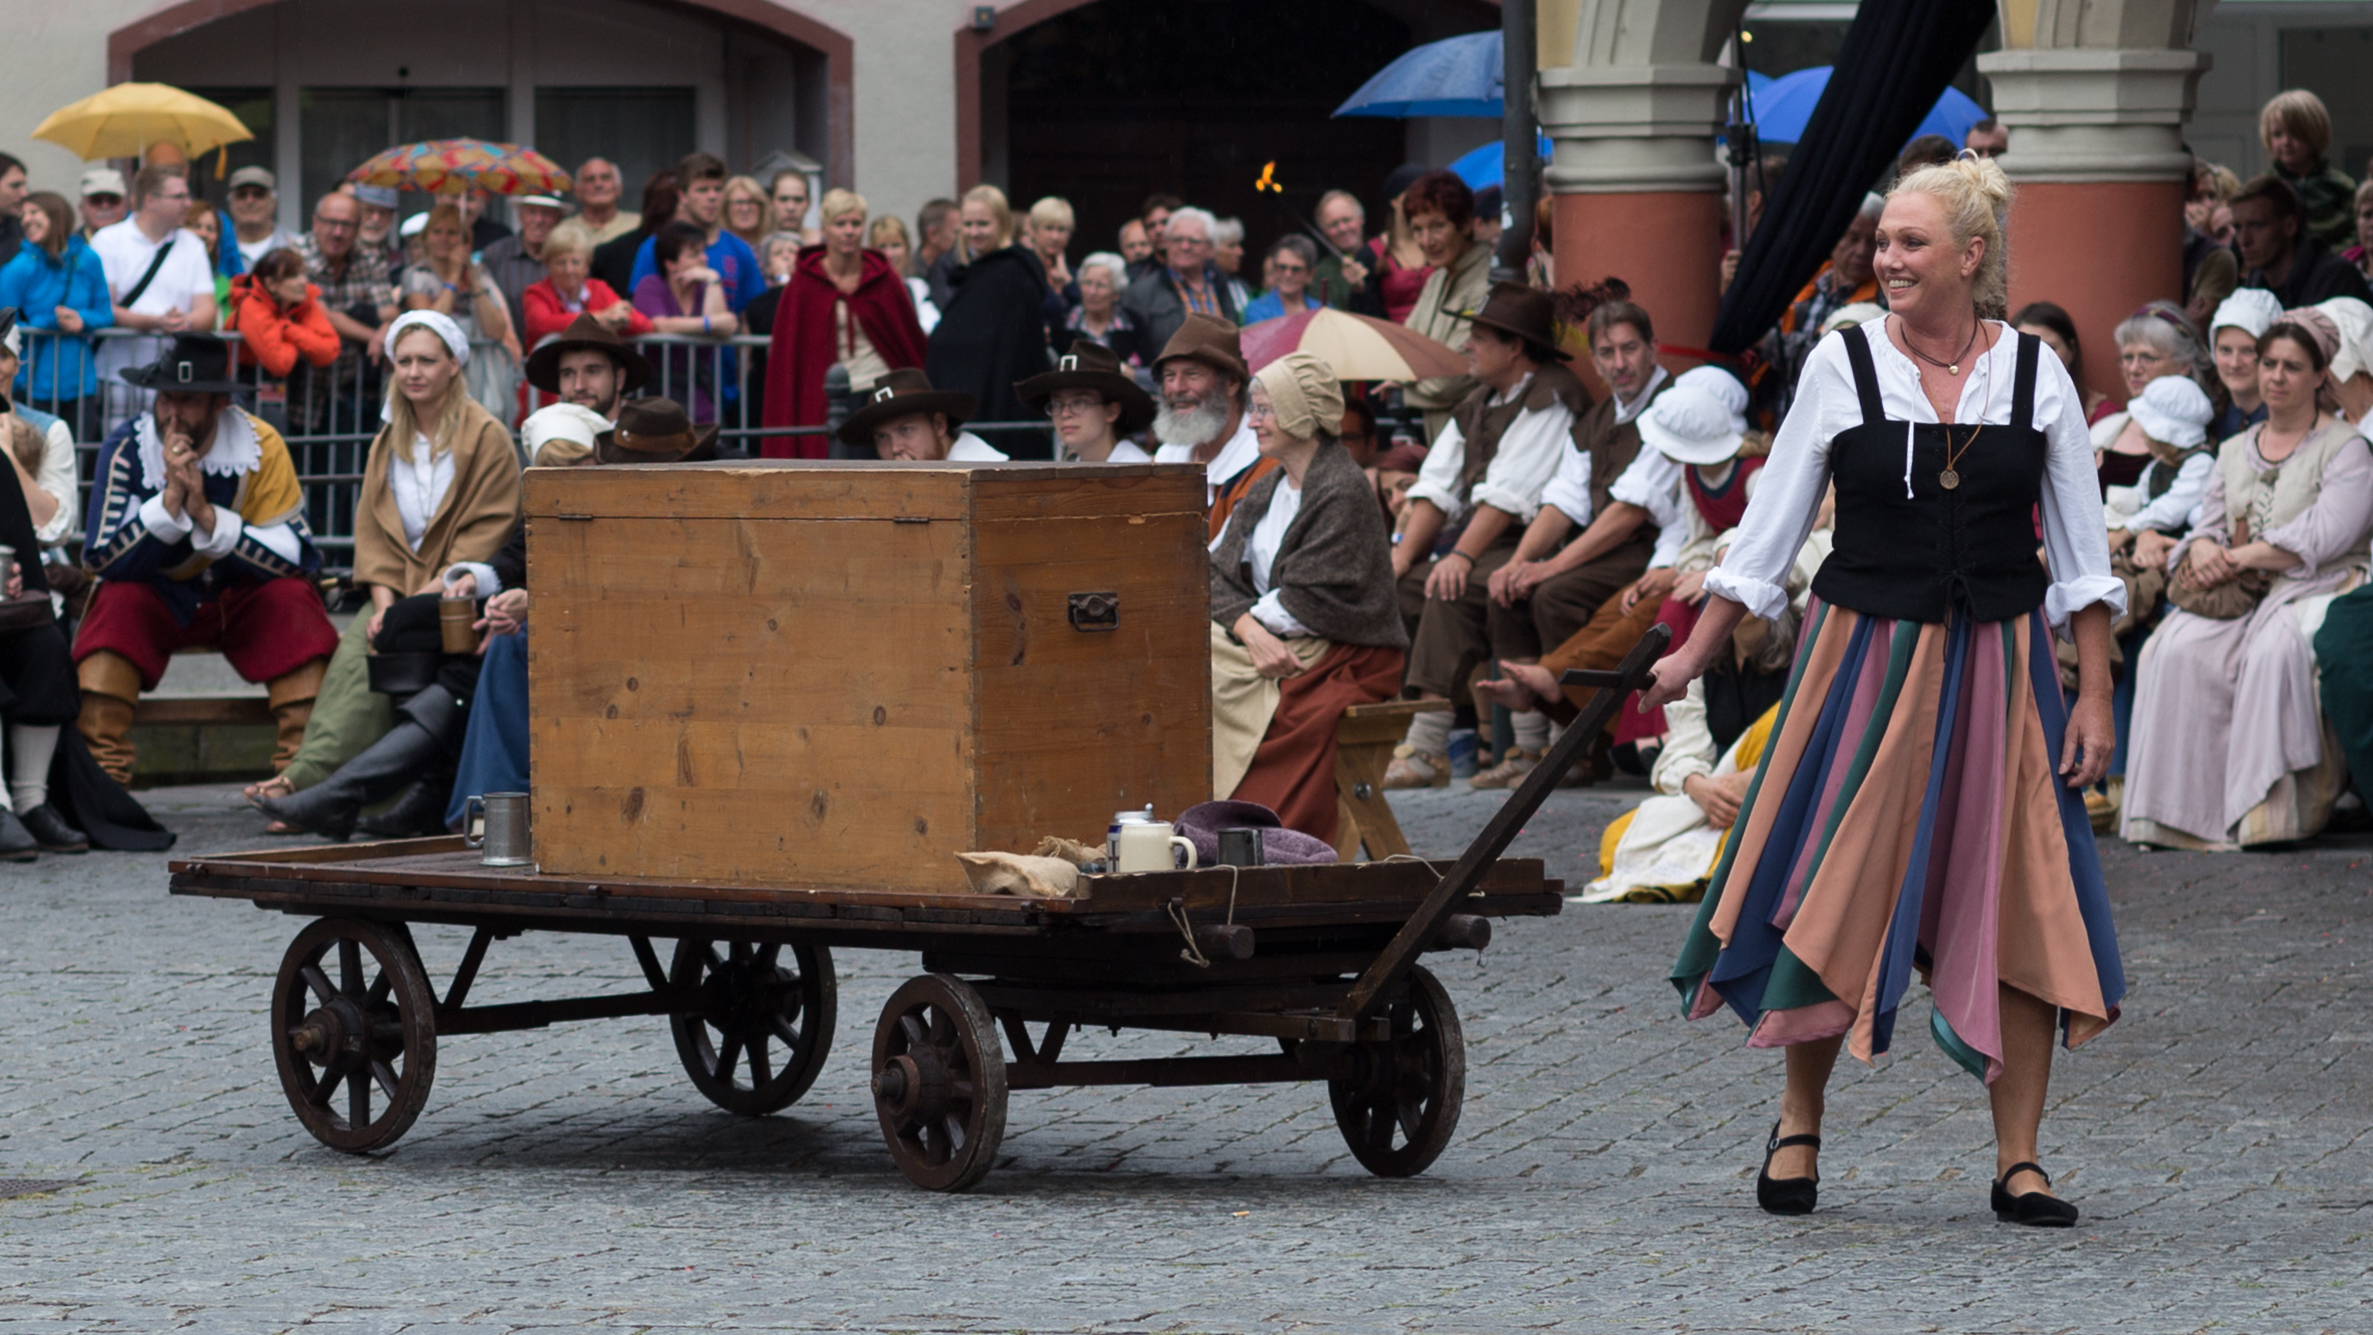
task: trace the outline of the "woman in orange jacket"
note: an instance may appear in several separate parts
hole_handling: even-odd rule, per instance
[[[270,376],[284,379],[292,373],[300,356],[315,368],[328,368],[338,357],[340,339],[319,303],[319,289],[307,281],[304,260],[296,250],[281,247],[260,257],[250,273],[233,280],[231,296],[233,320],[229,327],[242,335],[244,362],[260,366]]]

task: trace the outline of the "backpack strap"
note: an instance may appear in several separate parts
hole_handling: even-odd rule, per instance
[[[2034,398],[2040,343],[2036,335],[2020,332],[2017,336],[2016,364],[2011,429],[2022,431],[2032,429]]]
[[[1876,425],[1886,421],[1875,372],[1875,367],[1863,327],[1856,324],[1841,331],[1858,395],[1862,406],[1865,425]]]

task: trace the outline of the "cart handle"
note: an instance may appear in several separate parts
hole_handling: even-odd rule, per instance
[[[1397,987],[1404,973],[1555,789],[1559,779],[1602,731],[1627,695],[1652,683],[1651,669],[1670,643],[1671,628],[1657,623],[1644,634],[1614,671],[1568,671],[1562,682],[1600,687],[1587,707],[1505,803],[1415,913],[1351,987],[1339,1009],[1340,1016],[1354,1021],[1367,1018]]]

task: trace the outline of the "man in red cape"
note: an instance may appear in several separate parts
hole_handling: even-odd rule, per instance
[[[854,336],[860,333],[883,371],[924,365],[926,340],[904,280],[881,252],[852,246],[849,254],[841,254],[835,229],[827,227],[826,244],[802,251],[777,310],[768,358],[764,426],[824,426],[829,411],[824,379],[829,368],[852,357]],[[762,438],[762,457],[822,459],[828,455],[828,437],[817,434]],[[836,305],[846,302],[851,315],[851,339],[837,338]]]

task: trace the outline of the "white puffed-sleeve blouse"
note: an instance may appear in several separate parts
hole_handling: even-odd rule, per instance
[[[1748,509],[1721,565],[1707,576],[1706,590],[1741,603],[1756,616],[1775,617],[1786,602],[1785,579],[1815,521],[1830,480],[1830,447],[1835,436],[1862,423],[1862,408],[1840,332],[1824,336],[1807,360],[1792,407],[1780,427]],[[2047,465],[2041,493],[2043,545],[2052,577],[2044,608],[2053,627],[2064,627],[2071,614],[2097,602],[2124,611],[2125,587],[2111,572],[2097,471],[2081,397],[2060,361],[2044,349],[2038,359],[2032,422],[2048,439]],[[1963,384],[1956,422],[2008,425],[2012,415],[2018,339],[2008,326],[1994,323],[1999,336]],[[1890,420],[1928,424],[1941,420],[1920,387],[1918,369],[1875,321],[1865,328],[1885,414]],[[1981,455],[1960,464],[1964,473],[1987,466]]]

